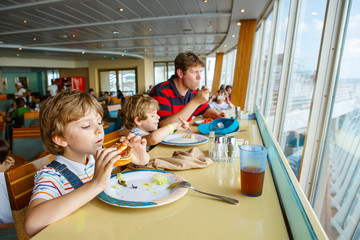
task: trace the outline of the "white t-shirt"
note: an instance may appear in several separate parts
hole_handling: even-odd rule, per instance
[[[9,200],[8,195],[8,193],[5,180],[4,172],[0,172],[0,224],[5,223],[12,223],[14,222],[12,214]]]
[[[14,94],[16,98],[21,97],[23,97],[24,93],[26,93],[26,90],[24,88],[20,88],[19,90],[14,93],[16,94]]]
[[[210,103],[210,107],[216,110],[226,110],[231,109],[231,108],[228,103],[225,102],[225,101],[220,104],[219,104],[215,101],[214,101]]]
[[[53,97],[57,94],[58,86],[56,84],[53,84],[47,87],[49,88],[47,90],[51,93],[49,94]]]

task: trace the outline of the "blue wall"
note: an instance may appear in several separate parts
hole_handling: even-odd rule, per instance
[[[14,94],[16,91],[15,82],[15,78],[18,77],[28,77],[28,89],[29,89],[34,93],[39,93],[43,95],[46,93],[46,73],[44,72],[3,72],[3,77],[7,78],[7,89],[4,89],[4,94]]]

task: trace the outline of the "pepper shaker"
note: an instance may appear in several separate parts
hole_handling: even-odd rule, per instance
[[[230,135],[227,139],[226,144],[226,161],[230,162],[234,162],[236,154],[236,141],[235,137],[231,136]]]
[[[215,141],[215,131],[210,131],[209,136],[209,151],[208,149],[209,154],[209,158],[210,158],[214,159],[214,155]]]

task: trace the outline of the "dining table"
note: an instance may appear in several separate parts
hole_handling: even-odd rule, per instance
[[[173,202],[154,207],[142,208],[133,208],[110,205],[96,197],[76,211],[63,219],[47,227],[31,239],[135,239],[154,239],[158,240],[165,239],[245,239],[290,239],[271,172],[267,164],[262,195],[257,197],[246,196],[241,193],[240,162],[238,154],[233,161],[214,162],[207,167],[187,170],[169,171],[187,180],[197,189],[206,192],[233,198],[240,202],[236,205],[221,200],[189,189],[185,195]],[[242,139],[250,144],[263,145],[262,139],[256,120],[249,120],[241,119],[239,125],[239,131],[232,134],[238,139]],[[180,145],[159,144],[149,152],[151,158],[171,157],[174,151],[186,151],[192,148],[196,147],[206,155],[209,149],[209,141],[196,145]],[[199,134],[196,124],[192,126],[193,133]]]

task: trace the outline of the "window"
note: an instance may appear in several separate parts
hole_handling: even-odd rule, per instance
[[[53,69],[55,70],[48,70],[46,71],[47,77],[47,86],[53,85],[52,84],[52,80],[55,79],[60,78],[59,70],[57,69]]]
[[[229,85],[233,85],[234,69],[235,71],[236,57],[237,49],[235,49],[224,55],[224,58],[222,68],[222,72],[221,76],[220,85],[222,84]]]
[[[284,51],[286,36],[286,32],[288,24],[288,20],[290,7],[290,0],[280,1],[278,16],[277,31],[275,36],[274,47],[273,52],[274,52],[271,63],[270,76],[268,86],[268,90],[264,114],[264,116],[270,128],[273,128],[273,126],[278,97],[280,82],[280,75],[282,70],[283,62]]]
[[[360,94],[360,30],[359,26],[360,12],[360,1],[350,1],[350,11],[349,18],[345,25],[347,25],[344,36],[344,44],[340,59],[339,67],[335,86],[334,99],[332,105],[331,118],[326,131],[326,139],[324,145],[324,151],[317,167],[318,172],[314,186],[312,204],[323,227],[330,239],[359,239],[360,199],[360,101],[359,92]]]
[[[260,110],[261,108],[262,98],[264,90],[265,78],[267,61],[268,61],[269,50],[269,46],[271,29],[272,19],[273,15],[272,10],[271,12],[267,17],[264,24],[264,34],[263,39],[264,39],[261,50],[260,66],[259,71],[259,78],[257,91],[256,96],[256,103],[258,106]]]
[[[136,93],[137,92],[136,87],[136,69],[132,69],[130,70],[101,70],[99,71],[100,79],[100,91],[103,92],[107,91],[108,92],[112,92],[115,96],[117,91],[117,90],[121,90],[125,96],[132,95]]]
[[[297,24],[296,35],[294,45],[294,54],[292,58],[288,80],[288,85],[285,110],[284,113],[284,121],[282,125],[282,130],[280,134],[280,145],[292,168],[296,176],[299,174],[300,166],[308,121],[312,99],[315,78],[322,34],[323,24],[327,1],[323,0],[314,2],[310,0],[301,1],[299,11],[299,18]]]
[[[174,62],[158,62],[154,63],[154,75],[155,85],[161,82],[167,81],[175,72]]]

